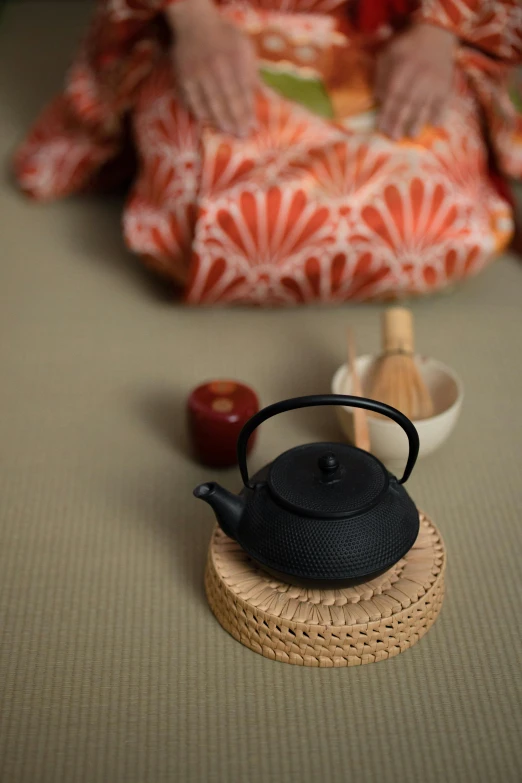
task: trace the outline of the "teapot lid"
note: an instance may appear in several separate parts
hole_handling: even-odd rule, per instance
[[[346,444],[326,443],[314,443],[291,449],[278,457],[272,464],[267,481],[270,492],[278,503],[296,514],[321,519],[339,519],[361,514],[377,504],[389,486],[389,475],[383,464],[371,454]]]

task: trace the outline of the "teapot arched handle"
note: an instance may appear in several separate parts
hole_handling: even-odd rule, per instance
[[[404,484],[410,476],[417,460],[419,451],[419,438],[418,433],[414,425],[406,416],[396,409],[383,403],[369,399],[355,396],[343,395],[332,395],[328,394],[299,397],[276,403],[263,409],[254,415],[244,426],[238,438],[237,450],[238,462],[243,482],[246,487],[251,488],[247,462],[247,449],[249,440],[254,431],[263,423],[276,415],[298,409],[321,406],[343,406],[363,409],[383,415],[398,424],[403,429],[407,436],[409,445],[409,453],[404,473],[399,483]]]

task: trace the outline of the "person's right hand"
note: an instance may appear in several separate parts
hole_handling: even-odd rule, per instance
[[[178,86],[187,107],[199,121],[213,125],[220,131],[241,137],[247,136],[254,126],[254,93],[258,78],[254,48],[249,40],[242,32],[222,18],[213,3],[208,0],[183,0],[170,6],[168,16],[175,33],[173,57]]]

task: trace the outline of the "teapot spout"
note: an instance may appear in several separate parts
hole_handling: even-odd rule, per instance
[[[234,539],[236,538],[236,533],[245,508],[246,500],[241,496],[235,495],[214,482],[210,482],[202,484],[195,489],[193,494],[197,498],[203,500],[210,505],[214,512],[218,522],[225,534]]]

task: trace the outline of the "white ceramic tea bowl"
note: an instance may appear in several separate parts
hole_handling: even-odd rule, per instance
[[[430,418],[414,422],[418,432],[420,441],[420,457],[431,454],[445,442],[455,427],[462,405],[464,395],[462,382],[453,370],[438,360],[417,356],[416,360],[423,379],[431,393],[434,404],[435,414]],[[372,453],[387,464],[406,461],[408,454],[408,443],[406,435],[396,423],[369,414],[368,419]],[[352,380],[347,365],[342,365],[333,376],[331,389],[333,394],[352,394]],[[364,354],[355,361],[361,381],[362,388],[366,389],[370,386],[372,373],[376,364],[376,357]],[[346,407],[336,408],[341,427],[348,440],[353,441],[353,410]]]

